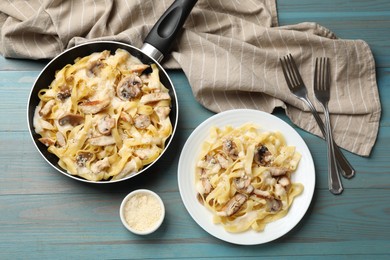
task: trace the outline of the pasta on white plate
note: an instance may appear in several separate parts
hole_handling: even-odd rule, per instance
[[[155,64],[147,65],[123,49],[117,49],[113,55],[107,50],[76,59],[74,64],[69,64],[57,72],[50,86],[39,91],[40,104],[35,109],[33,124],[36,132],[41,136],[40,141],[48,147],[48,151],[56,155],[59,159],[59,165],[69,173],[92,181],[109,180],[117,180],[135,173],[158,158],[165,146],[165,142],[172,133],[172,125],[169,117],[171,102],[169,91],[160,81],[158,68]]]
[[[196,189],[198,193],[198,200],[213,213],[214,224],[222,224],[227,232],[237,233],[252,229],[259,232],[264,229],[266,224],[281,218],[286,215],[295,197],[302,193],[304,186],[299,183],[292,182],[291,176],[295,171],[301,158],[300,153],[296,151],[294,146],[288,146],[281,132],[260,131],[259,125],[248,123],[238,127],[227,126],[223,128],[212,127],[209,137],[203,144],[196,165]]]

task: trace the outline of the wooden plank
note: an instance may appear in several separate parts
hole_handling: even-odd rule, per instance
[[[311,21],[316,22],[330,29],[343,39],[363,39],[371,46],[377,65],[377,78],[382,104],[382,115],[377,143],[370,158],[364,158],[348,153],[347,157],[359,173],[351,181],[344,180],[345,192],[340,196],[334,196],[327,191],[325,144],[321,139],[301,130],[297,130],[307,143],[314,157],[317,173],[317,185],[311,207],[302,221],[287,235],[269,244],[254,246],[237,246],[226,243],[211,236],[195,223],[185,209],[180,197],[177,184],[177,165],[181,147],[194,128],[214,113],[207,110],[197,103],[186,78],[180,70],[168,72],[175,86],[179,99],[179,121],[177,133],[169,152],[149,171],[126,182],[110,185],[94,185],[77,182],[56,172],[41,157],[31,142],[27,129],[26,116],[26,105],[32,84],[47,61],[31,61],[0,58],[0,146],[3,152],[0,158],[1,169],[0,196],[0,259],[62,259],[105,259],[109,258],[134,259],[211,259],[281,259],[320,259],[333,257],[339,259],[388,259],[390,254],[390,213],[388,205],[390,181],[389,177],[390,107],[390,56],[387,37],[390,33],[390,2],[386,0],[360,1],[328,0],[303,0],[297,1],[277,0],[280,25]],[[127,193],[137,188],[148,188],[158,192],[164,200],[167,210],[167,216],[163,225],[155,234],[145,237],[133,236],[121,225],[118,214],[120,202]],[[282,110],[277,110],[274,114],[291,124]]]
[[[331,0],[327,1],[317,0],[302,0],[293,2],[288,0],[277,0],[278,17],[280,25],[293,24],[301,22],[317,22],[332,30],[342,38],[349,39],[364,39],[370,44],[377,55],[378,60],[381,67],[390,65],[389,55],[386,51],[387,43],[387,35],[389,35],[390,27],[388,20],[390,13],[390,2],[386,0],[356,1],[350,2],[342,0]],[[40,71],[48,60],[31,61],[27,61],[15,59],[5,59],[0,56],[0,70],[13,70],[17,71],[32,70]]]
[[[46,163],[34,146],[27,132],[0,132],[0,142],[4,150],[10,152],[2,154],[0,158],[0,164],[5,166],[0,184],[0,194],[27,194],[76,193],[81,191],[87,193],[95,192],[96,189],[125,191],[128,187],[140,187],[144,186],[162,191],[177,191],[177,166],[181,150],[192,130],[179,129],[171,145],[160,161],[144,174],[131,179],[123,184],[113,184],[100,188],[100,185],[92,185],[82,184],[58,172]],[[356,176],[350,180],[343,179],[345,190],[342,196],[349,197],[352,189],[362,189],[366,188],[381,189],[390,187],[390,181],[388,174],[390,163],[388,159],[390,138],[390,131],[380,131],[378,141],[371,158],[364,158],[345,152],[346,157],[355,168],[357,172]],[[305,132],[298,130],[308,145],[313,157],[316,170],[316,188],[327,190],[327,172],[326,145],[323,140]]]
[[[45,67],[48,61],[49,60],[33,60],[4,58],[3,56],[0,56],[0,71],[40,71]]]
[[[132,259],[153,258],[158,251],[160,258],[211,257],[280,256],[305,256],[330,255],[349,256],[363,254],[377,255],[390,254],[390,228],[387,204],[390,191],[383,189],[357,189],[351,191],[351,196],[341,197],[329,196],[327,191],[317,191],[309,211],[299,225],[286,235],[272,243],[256,246],[235,246],[210,236],[194,222],[186,211],[177,192],[159,192],[166,205],[167,216],[161,228],[155,233],[147,237],[137,236],[130,233],[121,225],[118,213],[120,202],[126,193],[111,193],[98,190],[92,194],[42,195],[18,196],[1,196],[2,210],[8,212],[0,216],[1,233],[0,240],[0,258],[9,258],[21,256],[53,258],[63,254],[70,258],[125,258],[131,256]]]
[[[27,128],[27,103],[30,93],[32,87],[39,72],[32,71],[14,72],[0,72],[0,119],[2,123],[0,125],[0,131],[25,131]],[[197,102],[192,93],[192,91],[187,79],[181,70],[170,70],[168,73],[173,83],[178,96],[179,108],[179,128],[193,129],[206,119],[214,114],[214,113],[206,109]],[[377,71],[377,78],[381,100],[386,100],[390,98],[390,83],[390,68],[379,68]],[[386,127],[390,126],[390,102],[382,102],[382,114],[381,125]],[[285,121],[289,121],[287,117],[281,111],[274,113]]]
[[[317,0],[315,1],[306,0],[306,1],[293,2],[286,0],[278,0],[277,2],[280,25],[290,25],[305,22],[315,22],[331,30],[341,39],[361,39],[367,42],[373,51],[377,66],[382,68],[390,66],[390,55],[387,50],[388,46],[386,35],[390,34],[390,23],[388,22],[390,14],[390,2],[381,0],[375,1],[354,1],[352,6],[349,2],[340,0],[324,1]]]
[[[74,187],[73,180],[59,174],[42,159],[33,145],[27,130],[26,109],[26,102],[30,88],[37,74],[33,71],[25,72],[0,72],[0,89],[4,94],[0,96],[0,120],[4,123],[0,124],[0,141],[2,148],[10,152],[0,159],[1,163],[12,171],[7,171],[3,181],[0,185],[4,187],[0,192],[8,194],[13,193],[17,194],[30,193],[34,194],[38,190],[48,193],[57,191],[66,193],[75,191],[80,184]],[[389,153],[390,133],[389,129],[390,123],[390,102],[382,102],[383,110],[381,124],[382,128],[379,134],[378,141],[370,158],[364,158],[345,152],[346,156],[358,172],[357,177],[350,181],[344,180],[345,189],[370,187],[381,188],[389,184],[389,180],[385,175],[390,167],[387,157]],[[179,122],[176,136],[172,146],[181,148],[189,135],[195,127],[214,113],[207,110],[197,103],[193,96],[187,80],[182,71],[170,71],[169,73],[175,86],[179,99]],[[326,175],[325,142],[319,138],[301,130],[297,130],[307,143],[314,157],[318,179],[317,184],[319,188],[326,189],[327,185]],[[390,84],[390,69],[379,69],[378,80],[382,100],[390,99],[390,88],[385,87]],[[179,154],[179,153],[161,161],[162,169],[172,169],[172,161],[176,166]],[[290,124],[292,124],[282,111],[278,110],[275,114]],[[31,175],[29,186],[24,183],[18,183],[17,180]],[[372,168],[373,163],[379,167]],[[176,172],[174,168],[172,177]],[[23,163],[18,162],[21,158]],[[173,186],[175,182],[170,182]],[[15,163],[9,164],[10,161]]]

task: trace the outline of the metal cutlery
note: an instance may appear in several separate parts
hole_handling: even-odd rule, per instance
[[[305,85],[301,77],[295,62],[291,54],[290,54],[280,59],[284,75],[288,86],[290,90],[296,97],[302,101],[308,106],[316,121],[324,137],[326,137],[327,134],[322,120],[311,101],[310,100],[307,95],[307,90]],[[348,179],[353,177],[355,173],[354,169],[344,156],[337,144],[333,140],[333,148],[337,161],[339,167],[343,176]]]
[[[316,60],[314,78],[314,93],[316,98],[320,103],[324,109],[326,130],[326,138],[328,146],[328,168],[329,186],[329,190],[334,194],[340,194],[343,190],[342,184],[340,178],[334,152],[333,139],[330,121],[329,111],[328,107],[328,103],[330,98],[330,71],[329,58],[317,58]]]

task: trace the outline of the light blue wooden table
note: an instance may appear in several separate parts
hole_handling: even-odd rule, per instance
[[[0,253],[0,259],[170,259],[231,259],[246,258],[251,259],[284,257],[311,259],[315,257],[321,258],[390,259],[390,11],[390,0],[357,1],[331,0],[278,0],[279,20],[281,25],[310,21],[318,22],[336,33],[340,38],[365,40],[372,47],[377,67],[377,78],[382,105],[382,115],[378,140],[370,158],[364,158],[348,153],[344,153],[358,172],[352,180],[344,180],[345,192],[340,196],[334,196],[327,190],[327,169],[324,154],[326,146],[324,141],[297,128],[297,130],[308,144],[314,158],[317,179],[314,197],[308,212],[300,223],[290,232],[281,238],[268,244],[253,246],[238,246],[223,242],[211,236],[195,223],[187,212],[180,198],[177,181],[177,165],[182,146],[195,127],[213,114],[202,107],[194,99],[186,78],[181,71],[169,71],[180,101],[180,115],[177,133],[168,153],[149,171],[126,182],[109,186],[93,185],[77,182],[55,171],[42,158],[33,145],[27,129],[26,106],[29,93],[34,81],[46,62],[42,61],[10,60],[0,57]],[[160,194],[166,205],[166,219],[161,228],[153,235],[141,237],[129,233],[121,224],[118,213],[119,205],[126,194],[137,188],[149,188]],[[282,110],[274,114],[291,124]]]

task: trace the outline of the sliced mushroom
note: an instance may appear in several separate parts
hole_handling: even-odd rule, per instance
[[[150,117],[147,115],[138,115],[134,120],[134,124],[136,128],[141,129],[146,129],[151,123]]]
[[[99,146],[104,146],[111,145],[116,143],[114,137],[112,136],[100,136],[98,137],[94,137],[89,139],[89,143],[92,145]]]
[[[88,62],[87,69],[87,74],[89,77],[93,77],[99,75],[100,72],[103,67],[105,66],[103,62],[102,61],[108,58],[110,54],[110,51],[106,50],[104,51],[99,53],[95,53],[91,60]]]
[[[64,88],[57,94],[57,98],[62,101],[63,101],[69,97],[71,96],[71,89],[67,88]]]
[[[231,140],[229,139],[224,141],[223,142],[223,151],[230,157],[234,160],[237,159],[238,155],[237,145]]]
[[[110,98],[106,98],[101,100],[85,101],[79,104],[78,106],[81,112],[82,112],[85,114],[94,114],[98,113],[104,109],[111,103],[111,99]]]
[[[74,114],[69,114],[71,113],[67,114],[58,119],[58,122],[60,126],[63,126],[69,124],[73,126],[76,126],[82,124],[84,121],[84,117],[80,115]]]
[[[49,113],[50,115],[51,110],[54,106],[55,104],[55,100],[49,100],[41,109],[39,112],[39,115],[43,117],[46,117]]]
[[[130,75],[125,77],[117,84],[116,91],[118,97],[123,100],[126,101],[133,99],[141,95],[142,80],[137,75],[133,74]]]
[[[112,127],[113,129],[115,125],[115,119],[111,118],[111,116],[107,114],[102,117],[101,117],[99,121],[98,120],[97,128],[100,133],[104,135],[110,135]]]
[[[267,201],[268,203],[269,211],[273,212],[277,212],[281,210],[283,205],[281,201],[277,199],[271,198],[273,199],[271,199]]]
[[[77,156],[76,157],[76,162],[79,167],[85,167],[86,163],[93,158],[93,154],[89,152],[79,152]]]
[[[90,77],[98,76],[100,73],[101,69],[105,66],[101,59],[97,60],[95,60],[90,62],[87,69],[87,75]]]
[[[140,100],[141,105],[142,104],[146,104],[163,100],[168,100],[170,99],[170,95],[167,93],[162,92],[158,92],[156,93],[152,93],[144,95]]]
[[[237,212],[246,201],[248,196],[238,193],[231,199],[222,207],[221,211],[217,212],[217,215],[221,216],[225,216],[227,217],[231,216]]]
[[[271,153],[265,145],[260,145],[254,150],[256,151],[254,157],[254,162],[260,165],[264,166],[268,164],[272,159],[272,155]]]

